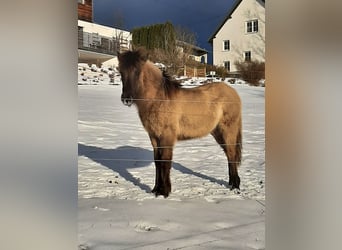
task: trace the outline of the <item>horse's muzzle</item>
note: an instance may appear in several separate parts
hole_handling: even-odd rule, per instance
[[[121,97],[121,100],[123,104],[129,107],[133,104],[133,98],[130,96],[129,98]]]

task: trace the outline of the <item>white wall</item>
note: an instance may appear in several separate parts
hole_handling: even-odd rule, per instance
[[[204,63],[207,63],[207,54],[206,54],[199,56],[193,55],[189,55],[189,57],[190,57],[194,60],[198,62],[201,62],[203,56],[204,58]]]
[[[222,27],[213,40],[213,64],[219,66],[224,66],[224,61],[230,61],[230,69],[232,72],[237,70],[234,64],[235,61],[244,61],[244,51],[251,51],[252,56],[251,60],[265,61],[265,11],[264,2],[257,0],[243,0],[233,13],[232,18],[227,20],[227,21]],[[247,33],[245,27],[246,21],[258,19],[259,33]],[[230,40],[230,51],[224,51],[223,49],[223,40]]]
[[[201,62],[202,57],[204,57],[204,63],[207,63],[207,54],[203,54],[205,55],[198,56],[194,56],[194,57],[197,62]]]

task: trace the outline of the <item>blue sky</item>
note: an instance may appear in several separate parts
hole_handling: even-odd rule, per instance
[[[147,0],[94,0],[94,22],[100,24],[111,26],[115,26],[118,22],[117,20],[121,20],[123,24],[123,28],[127,30],[137,27],[170,21],[177,26],[182,26],[194,32],[197,37],[197,45],[208,50],[208,62],[212,64],[212,46],[207,42],[212,33],[216,30],[217,26],[221,23],[235,0]]]

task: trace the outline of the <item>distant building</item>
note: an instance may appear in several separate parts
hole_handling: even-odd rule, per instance
[[[194,61],[198,63],[202,63],[204,65],[201,65],[201,66],[197,64],[196,66],[189,62],[184,65],[183,70],[183,75],[189,77],[205,77],[206,75],[206,68],[204,64],[208,63],[207,62],[207,56],[208,52],[204,49],[186,42],[181,41],[177,40],[176,42],[177,46],[181,53],[183,53],[189,58]]]
[[[187,56],[191,58],[195,61],[202,63],[207,63],[207,57],[208,51],[204,49],[194,45],[181,41],[178,40],[177,43],[178,48],[182,51],[180,52],[189,51]],[[184,49],[185,47],[191,49]]]
[[[106,26],[93,23],[93,9],[92,0],[78,0],[78,62],[81,63],[96,64],[99,68],[101,65],[114,66],[118,65],[117,58],[117,51],[127,50],[130,48],[131,38],[130,32]]]
[[[93,9],[92,0],[78,0],[78,19],[81,20],[89,22],[93,22]]]
[[[265,61],[265,0],[236,0],[236,1],[221,24],[217,28],[209,39],[209,43],[211,43],[213,47],[213,64],[217,66],[224,66],[228,71],[232,72],[236,71],[235,62],[238,61],[250,61],[252,60]]]

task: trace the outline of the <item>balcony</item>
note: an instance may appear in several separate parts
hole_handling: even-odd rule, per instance
[[[102,36],[97,33],[92,33],[84,32],[80,29],[78,32],[78,49],[92,52],[115,56],[117,55],[117,52],[123,49],[127,49],[129,47],[129,43],[128,40],[121,37],[117,38],[113,37],[108,37]]]

